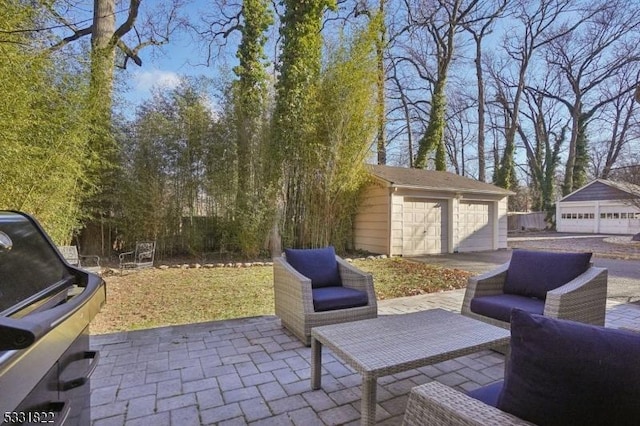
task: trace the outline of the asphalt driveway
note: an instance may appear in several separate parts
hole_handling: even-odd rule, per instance
[[[508,238],[509,249],[470,253],[460,253],[424,256],[412,258],[418,261],[450,268],[456,268],[466,270],[476,274],[488,271],[503,263],[508,262],[511,256],[511,249],[518,248],[559,251],[590,251],[594,253],[593,260],[595,266],[607,268],[609,272],[608,287],[608,298],[622,302],[640,302],[640,248],[634,244],[611,243],[604,240],[611,240],[611,236],[600,235],[564,234],[546,232],[529,235],[520,235]]]

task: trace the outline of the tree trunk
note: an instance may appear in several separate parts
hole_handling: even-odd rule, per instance
[[[115,44],[112,43],[112,37],[115,31],[115,0],[94,0],[94,8],[93,27],[91,43],[91,96],[90,100],[93,104],[94,110],[97,114],[97,118],[111,118],[113,76],[115,53]]]
[[[432,98],[432,102],[428,125],[424,137],[420,140],[418,150],[414,164],[415,168],[425,168],[427,164],[427,154],[436,148],[436,170],[445,170],[442,167],[443,142],[445,114],[446,108],[446,97],[445,93],[446,83],[446,74],[439,77],[435,84]]]
[[[574,169],[576,162],[576,147],[578,140],[580,122],[579,124],[580,118],[581,102],[577,97],[573,107],[570,111],[572,120],[572,124],[570,140],[565,171],[564,182],[562,188],[562,194],[567,195],[574,190]]]
[[[378,125],[377,148],[377,156],[378,164],[385,165],[387,161],[386,148],[385,120],[386,116],[385,105],[385,78],[384,55],[384,51],[386,43],[386,33],[384,5],[385,0],[380,0],[378,16],[379,22],[379,35],[376,41],[377,78],[377,117]]]
[[[477,141],[478,163],[478,179],[482,182],[486,182],[485,140],[485,102],[484,85],[482,65],[482,38],[476,38],[476,54],[475,63],[478,91],[478,126]]]

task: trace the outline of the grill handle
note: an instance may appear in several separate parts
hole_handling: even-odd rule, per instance
[[[99,351],[84,351],[81,359],[92,359],[85,372],[79,377],[59,383],[59,389],[62,391],[66,391],[82,386],[88,382],[91,375],[97,366],[99,359]]]
[[[81,293],[64,303],[48,310],[29,315],[19,319],[4,317],[0,317],[0,350],[18,350],[26,348],[33,344],[37,340],[47,333],[62,321],[71,315],[95,294],[101,286],[101,279],[89,273],[86,287]]]

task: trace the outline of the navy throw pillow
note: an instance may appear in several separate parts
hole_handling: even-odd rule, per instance
[[[542,300],[546,300],[546,293],[567,283],[582,274],[588,269],[592,253],[561,253],[523,250],[514,250],[511,259],[507,272],[504,288],[505,293],[537,298]]]
[[[629,331],[607,328],[529,314],[520,310],[513,310],[511,320],[511,350],[505,371],[504,387],[498,401],[497,408],[540,426],[593,425],[639,425],[640,418],[640,334]]]
[[[331,286],[340,286],[341,282],[334,247],[330,246],[325,248],[311,249],[285,249],[285,253],[287,261],[291,266],[303,275],[311,280],[312,284],[312,288],[317,288]]]

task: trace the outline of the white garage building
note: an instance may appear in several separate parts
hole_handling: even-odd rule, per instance
[[[507,247],[507,198],[512,192],[496,186],[447,172],[375,165],[370,167],[374,182],[364,190],[355,221],[355,248],[371,252],[393,256],[413,256],[431,254],[493,250]]]
[[[640,209],[631,200],[640,198],[640,187],[629,184],[597,179],[561,199],[556,205],[556,227],[559,232],[597,233],[608,234],[635,234],[640,232]]]

